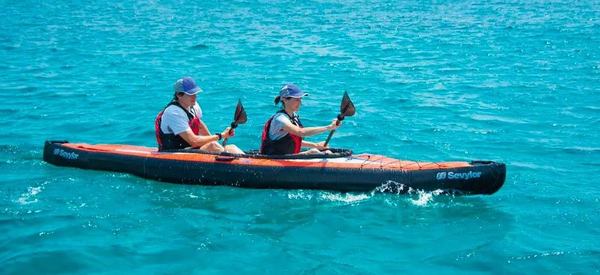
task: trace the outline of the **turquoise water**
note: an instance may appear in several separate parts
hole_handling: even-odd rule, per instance
[[[0,124],[0,170],[0,273],[14,274],[114,272],[157,273],[391,273],[403,272],[600,273],[600,33],[600,4],[596,1],[558,1],[436,1],[432,2],[360,1],[231,1],[221,2],[147,1],[121,3],[1,1],[0,18]],[[244,149],[257,149],[262,125],[277,108],[271,102],[282,82],[294,82],[311,93],[300,112],[306,125],[323,125],[335,117],[343,91],[347,90],[359,111],[336,132],[331,145],[404,159],[429,161],[487,159],[505,162],[509,170],[504,188],[492,196],[452,197],[423,192],[404,196],[373,193],[357,194],[295,190],[259,190],[167,184],[115,173],[50,166],[42,161],[42,146],[45,139],[65,139],[75,142],[132,144],[154,146],[153,119],[170,98],[173,81],[186,74],[195,77],[205,91],[198,98],[211,131],[217,131],[230,124],[238,97],[244,102],[249,118],[231,141]]]

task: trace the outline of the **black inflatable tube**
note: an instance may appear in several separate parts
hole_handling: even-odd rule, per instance
[[[502,163],[483,161],[473,161],[469,167],[450,169],[437,169],[406,171],[379,169],[292,167],[271,167],[244,165],[233,165],[227,161],[207,163],[188,161],[159,159],[137,156],[88,151],[68,148],[69,152],[78,156],[73,159],[58,155],[56,150],[62,150],[64,141],[46,141],[44,148],[44,161],[55,165],[129,173],[145,178],[174,183],[213,185],[228,185],[247,188],[300,189],[315,189],[345,192],[369,192],[375,190],[393,193],[406,193],[410,190],[421,190],[428,191],[441,190],[448,193],[459,194],[493,194],[501,188],[505,180],[506,168]],[[478,178],[463,179],[458,177],[467,175],[470,173],[481,173]],[[450,175],[457,175],[451,179]]]

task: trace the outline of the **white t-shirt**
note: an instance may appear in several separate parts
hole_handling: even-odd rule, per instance
[[[287,122],[291,123],[291,121],[289,117],[284,113],[279,113],[275,114],[271,122],[270,128],[269,131],[269,138],[272,140],[278,140],[285,136],[285,135],[289,133],[287,132],[283,129],[284,124]],[[294,116],[296,116],[296,113],[294,113]]]
[[[184,132],[188,129],[190,129],[189,124],[189,119],[187,115],[183,109],[175,105],[171,105],[164,110],[161,120],[161,124],[160,127],[162,132],[166,134],[173,134],[178,135]],[[193,114],[197,114],[197,116],[200,120],[202,117],[202,110],[198,104],[199,103],[195,103],[188,111]]]

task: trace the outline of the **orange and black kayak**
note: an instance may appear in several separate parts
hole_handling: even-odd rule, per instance
[[[505,180],[506,168],[503,163],[488,161],[420,162],[400,160],[379,155],[367,154],[354,155],[351,151],[341,149],[333,150],[333,154],[325,155],[300,155],[266,156],[252,151],[245,155],[221,154],[214,154],[193,149],[164,152],[159,152],[155,148],[127,145],[70,143],[66,141],[45,141],[43,160],[54,165],[129,173],[145,178],[168,182],[209,185],[228,185],[247,188],[302,189],[330,190],[344,192],[366,192],[375,191],[398,193],[407,193],[413,190],[433,191],[440,190],[447,193],[458,194],[493,194],[501,188]]]

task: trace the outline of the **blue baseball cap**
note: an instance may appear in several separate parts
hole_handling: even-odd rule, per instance
[[[177,93],[182,92],[188,95],[194,95],[200,92],[203,92],[201,88],[197,86],[193,78],[189,77],[184,77],[182,78],[177,80],[174,85],[174,92]]]
[[[285,84],[280,90],[279,94],[280,95],[275,98],[275,102],[276,104],[283,98],[291,97],[294,98],[301,98],[310,94],[303,92],[300,88],[293,84]]]

